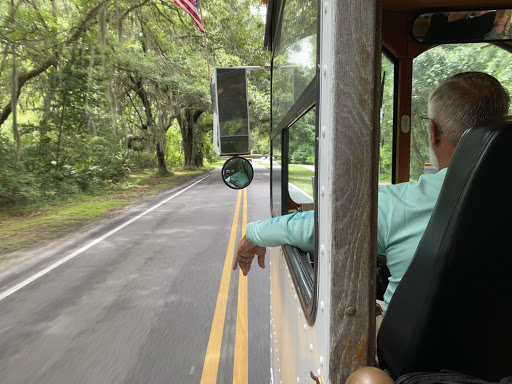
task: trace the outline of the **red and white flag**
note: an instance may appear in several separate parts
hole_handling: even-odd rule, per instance
[[[173,0],[175,4],[186,11],[193,19],[199,29],[203,34],[204,32],[204,27],[201,19],[198,12],[198,7],[197,0]]]

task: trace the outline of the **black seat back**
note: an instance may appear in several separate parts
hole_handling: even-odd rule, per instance
[[[378,335],[378,354],[381,367],[386,368],[394,379],[407,372],[453,370],[493,381],[512,374],[512,191],[510,187],[512,159],[512,123],[485,122],[465,132],[454,154],[435,208],[412,262],[397,289],[389,305]]]

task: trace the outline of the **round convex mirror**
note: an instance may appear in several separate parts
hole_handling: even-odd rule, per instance
[[[236,189],[242,189],[248,186],[252,181],[254,172],[251,163],[247,159],[240,157],[232,157],[225,162],[222,168],[222,177],[225,184],[231,188]]]

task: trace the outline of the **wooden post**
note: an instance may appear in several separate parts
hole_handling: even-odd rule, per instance
[[[333,129],[333,150],[331,176],[332,205],[331,224],[332,242],[330,248],[331,259],[330,304],[330,346],[329,379],[331,383],[345,383],[348,377],[354,370],[374,363],[375,351],[375,301],[377,202],[379,151],[379,119],[381,68],[381,24],[382,0],[340,0],[330,3],[333,13],[331,28],[334,41],[332,57],[335,63],[331,67],[335,71],[330,85],[332,89],[332,119],[325,124]]]

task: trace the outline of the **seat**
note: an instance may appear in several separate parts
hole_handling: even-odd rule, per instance
[[[395,380],[405,373],[425,371],[453,370],[489,381],[498,381],[503,377],[512,375],[512,202],[510,183],[512,160],[512,122],[493,121],[478,124],[464,134],[454,154],[433,213],[413,259],[390,303],[378,334],[378,354],[381,367],[386,369]]]

